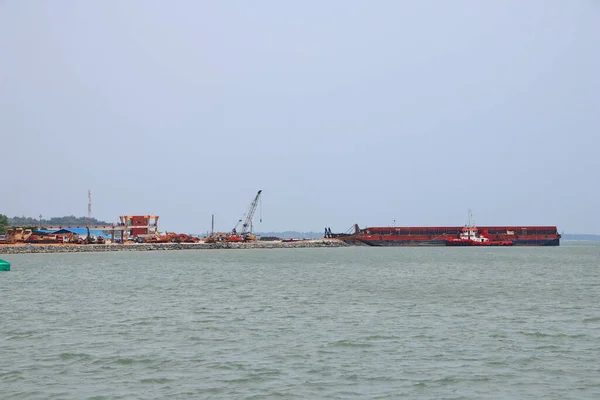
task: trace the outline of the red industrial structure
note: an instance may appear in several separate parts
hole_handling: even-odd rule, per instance
[[[155,234],[158,233],[158,216],[150,215],[143,215],[139,216],[119,216],[121,226],[124,226],[126,231],[130,237],[136,237],[139,235]]]

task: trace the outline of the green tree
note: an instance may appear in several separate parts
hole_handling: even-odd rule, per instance
[[[54,217],[47,219],[42,219],[42,220],[30,217],[24,217],[26,216],[8,218],[8,226],[16,226],[23,227],[25,226],[36,227],[40,225],[45,226],[61,226],[65,227],[70,226],[85,226],[87,223],[87,217],[76,217],[72,215],[70,216],[58,217]],[[93,218],[91,220],[91,225],[111,225],[111,223]]]
[[[6,231],[6,226],[8,226],[8,218],[6,215],[0,214],[0,234],[4,234]]]

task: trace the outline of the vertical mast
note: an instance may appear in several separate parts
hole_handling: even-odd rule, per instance
[[[92,203],[91,190],[88,190],[88,208],[87,225],[88,229],[91,225],[92,213]]]
[[[474,235],[474,231],[473,233],[470,228],[472,228],[473,227],[472,222],[472,213],[470,207],[468,210],[468,238],[471,239],[471,236]]]
[[[91,190],[88,190],[88,212],[86,228],[87,232],[87,236],[86,243],[91,243],[90,227],[91,225],[92,205]]]

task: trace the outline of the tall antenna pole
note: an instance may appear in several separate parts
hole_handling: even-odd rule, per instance
[[[88,210],[87,223],[88,229],[91,225],[92,213],[92,201],[91,190],[88,190]]]
[[[211,229],[211,238],[214,234],[214,214],[212,214]]]

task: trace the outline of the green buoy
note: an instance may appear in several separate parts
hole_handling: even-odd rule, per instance
[[[10,271],[10,263],[7,261],[0,259],[0,271]]]

